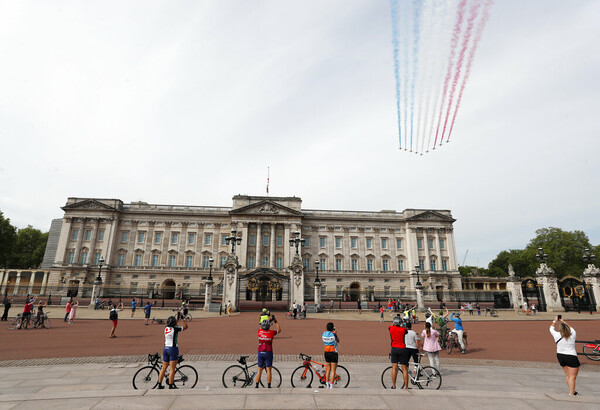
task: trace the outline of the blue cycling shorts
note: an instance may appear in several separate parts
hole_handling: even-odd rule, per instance
[[[272,367],[273,359],[273,352],[258,352],[258,367],[261,368],[268,367]]]
[[[163,352],[163,362],[166,362],[177,361],[179,357],[179,351],[178,347],[169,347],[165,346]]]

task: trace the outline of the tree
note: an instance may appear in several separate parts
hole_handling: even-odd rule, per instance
[[[38,268],[42,262],[48,237],[49,234],[41,231],[30,226],[18,230],[16,237],[13,253],[11,259],[11,267],[23,269]]]
[[[10,219],[4,217],[2,211],[0,211],[0,267],[10,267],[10,260],[16,239],[16,228],[10,224]]]

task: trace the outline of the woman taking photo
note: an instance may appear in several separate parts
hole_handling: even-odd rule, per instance
[[[576,331],[565,322],[562,320],[562,316],[558,315],[553,321],[549,329],[555,341],[557,349],[557,358],[560,365],[564,370],[567,384],[569,388],[569,395],[580,395],[575,390],[576,379],[579,369],[580,364],[575,347],[576,337]]]
[[[439,351],[442,349],[438,341],[439,332],[431,327],[431,323],[426,322],[426,328],[422,332],[421,337],[423,341],[423,350],[427,353],[429,361],[430,366],[435,367],[438,371],[440,370],[439,357]]]

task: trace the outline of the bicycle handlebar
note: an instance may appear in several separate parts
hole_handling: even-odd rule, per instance
[[[311,360],[311,356],[301,353],[299,354],[299,358],[307,360],[311,361],[309,360]]]

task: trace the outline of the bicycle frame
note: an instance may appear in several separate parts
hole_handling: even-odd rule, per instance
[[[305,376],[309,368],[312,369],[319,379],[320,384],[326,384],[325,373],[325,364],[312,360],[311,356],[305,355],[301,353],[300,356],[304,361],[303,362],[305,369],[303,376]],[[320,365],[323,369],[323,375],[320,374],[313,364]],[[339,376],[336,372],[335,382],[339,381]]]

